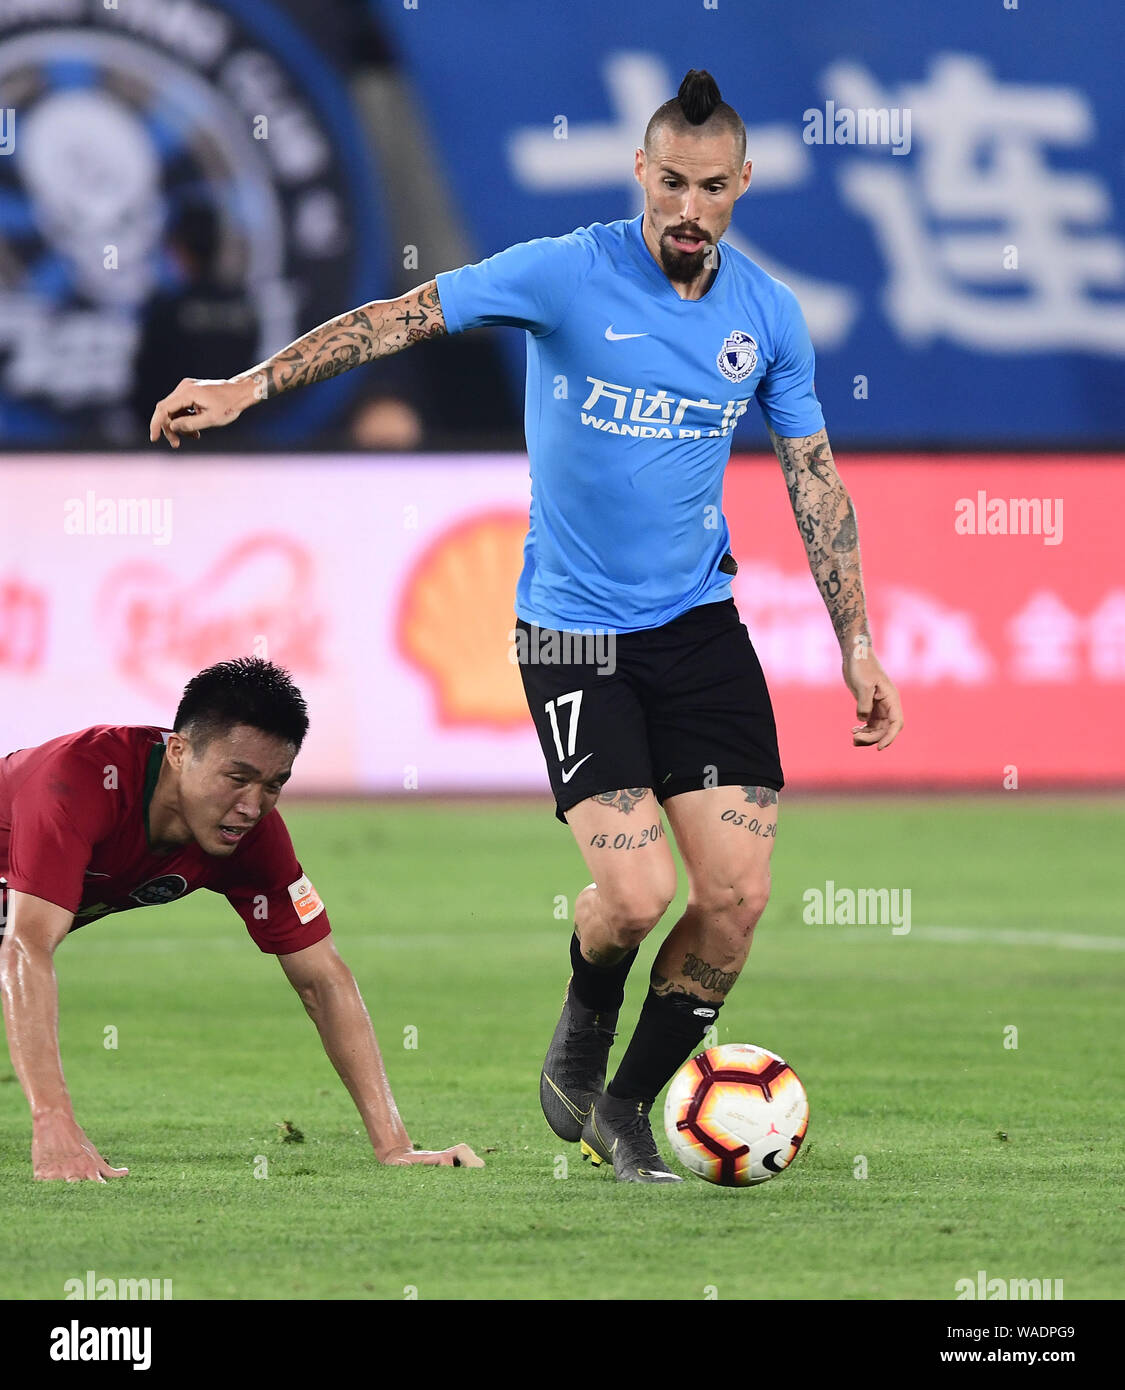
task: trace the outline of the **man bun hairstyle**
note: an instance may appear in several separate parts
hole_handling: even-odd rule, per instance
[[[196,751],[202,751],[212,738],[238,725],[245,725],[290,743],[299,751],[308,729],[309,722],[306,702],[285,669],[259,657],[240,657],[218,663],[200,672],[187,683],[174,720],[173,731],[187,735]]]
[[[700,125],[710,118],[722,101],[718,86],[711,74],[705,70],[691,69],[682,80],[676,98],[688,123],[692,125]]]
[[[736,111],[722,99],[717,82],[707,70],[690,69],[683,78],[676,96],[659,107],[650,119],[645,132],[644,147],[647,155],[656,131],[666,126],[678,134],[693,132],[704,133],[703,127],[714,127],[705,133],[727,130],[734,136],[740,166],[745,161],[746,135],[744,123]]]

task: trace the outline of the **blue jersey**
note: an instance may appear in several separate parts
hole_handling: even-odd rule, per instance
[[[692,607],[731,597],[730,578],[718,568],[731,543],[722,508],[722,483],[735,426],[755,395],[766,419],[779,436],[804,437],[823,429],[824,419],[813,389],[814,352],[794,293],[723,240],[716,274],[701,300],[683,300],[649,252],[639,217],[518,244],[488,259],[435,277],[447,329],[451,334],[482,325],[513,325],[527,331],[525,426],[531,477],[530,523],[515,610],[526,622],[553,629],[637,631],[665,624]]]

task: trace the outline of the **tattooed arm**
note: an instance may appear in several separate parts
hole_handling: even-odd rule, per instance
[[[890,744],[904,725],[899,694],[873,653],[869,632],[854,505],[836,469],[826,430],[801,438],[780,437],[767,426],[773,447],[781,464],[795,518],[807,553],[809,565],[828,610],[843,654],[843,677],[857,699],[857,716],[863,723],[852,730],[855,746],[876,744],[880,750]]]
[[[181,435],[197,439],[202,429],[231,424],[248,406],[294,388],[329,378],[373,360],[393,354],[414,343],[445,334],[446,329],[435,280],[431,280],[395,300],[374,301],[325,322],[268,359],[229,380],[183,379],[173,392],[157,404],[150,422],[150,440],[155,443],[162,433],[173,447],[179,447]]]

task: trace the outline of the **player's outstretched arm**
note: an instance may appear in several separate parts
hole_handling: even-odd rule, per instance
[[[70,929],[74,914],[34,895],[11,891],[9,921],[0,950],[0,984],[10,1055],[31,1110],[33,1126],[32,1161],[35,1180],[99,1181],[127,1175],[127,1168],[115,1169],[104,1160],[76,1122],[63,1075],[58,1040],[58,988],[53,962],[54,950]]]
[[[807,552],[810,568],[828,610],[841,647],[844,679],[856,699],[859,724],[852,729],[853,745],[887,748],[904,726],[900,695],[874,654],[868,625],[855,508],[836,468],[826,430],[801,438],[780,437],[767,426],[773,447],[782,466],[794,515]]]
[[[414,1150],[395,1103],[374,1032],[353,974],[336,951],[330,935],[311,947],[279,957],[281,965],[318,1029],[327,1054],[347,1088],[365,1124],[374,1152],[381,1163],[398,1166],[418,1163],[436,1166],[483,1167],[483,1163],[468,1145],[460,1143],[439,1151]]]
[[[435,280],[431,280],[398,298],[368,303],[325,322],[268,359],[228,380],[185,379],[155,407],[150,423],[150,441],[157,442],[162,434],[173,447],[179,447],[181,437],[198,438],[200,430],[233,423],[249,406],[295,388],[329,378],[373,360],[393,354],[414,343],[445,334],[446,328]]]

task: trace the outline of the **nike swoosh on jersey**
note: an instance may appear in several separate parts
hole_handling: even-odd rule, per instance
[[[609,341],[617,341],[627,339],[649,336],[647,333],[618,333],[614,331],[612,324],[605,329],[605,338]]]
[[[586,755],[568,771],[562,770],[561,777],[564,784],[568,782],[582,765],[592,754]]]

